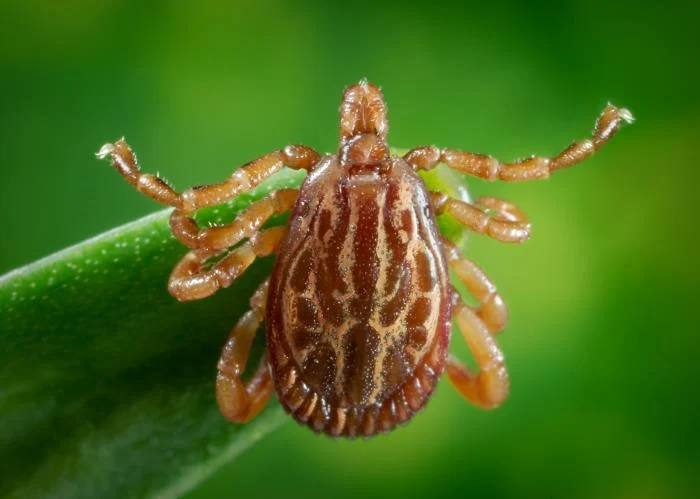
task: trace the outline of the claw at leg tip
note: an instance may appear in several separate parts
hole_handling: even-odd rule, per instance
[[[621,108],[623,109],[619,109],[619,115],[622,119],[628,123],[633,123],[635,120],[635,118],[631,111],[626,108]]]
[[[636,119],[629,109],[625,108],[619,108],[608,101],[608,103],[605,112],[612,112],[616,114],[618,118],[627,123],[633,123]]]
[[[99,151],[95,153],[96,157],[99,159],[104,159],[111,155],[115,148],[115,146],[111,143],[106,143],[101,147]]]

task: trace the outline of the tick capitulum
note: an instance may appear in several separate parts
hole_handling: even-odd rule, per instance
[[[132,186],[155,200],[175,208],[169,220],[173,234],[191,250],[173,269],[167,289],[179,301],[205,298],[235,281],[258,256],[277,255],[272,275],[261,284],[251,299],[251,308],[233,328],[219,360],[215,394],[223,416],[239,424],[255,418],[275,391],[283,407],[298,421],[317,431],[334,436],[372,436],[406,422],[427,403],[443,370],[456,389],[470,402],[484,408],[496,408],[508,397],[509,383],[503,357],[493,336],[505,328],[508,312],[493,283],[476,264],[464,257],[456,246],[440,236],[435,216],[446,213],[471,230],[503,242],[520,243],[529,238],[531,228],[524,214],[509,202],[486,196],[470,204],[428,189],[416,172],[444,163],[455,170],[488,180],[521,181],[546,178],[554,171],[574,165],[590,156],[613,136],[622,122],[632,122],[631,112],[608,105],[598,119],[591,138],[573,143],[554,158],[535,157],[513,163],[502,163],[489,156],[430,146],[416,148],[401,157],[391,155],[386,139],[388,129],[385,103],[380,89],[364,81],[345,90],[340,110],[340,142],[337,154],[323,156],[307,146],[291,145],[270,153],[238,169],[224,182],[177,192],[157,176],[141,173],[134,154],[123,139],[102,147],[97,156],[111,158],[112,164]],[[309,171],[300,189],[282,189],[252,204],[229,225],[200,229],[193,218],[195,210],[229,201],[285,167]],[[448,353],[451,323],[454,318],[480,369],[474,373]],[[242,381],[253,340],[263,320],[266,325],[266,352],[251,378]],[[448,267],[477,300],[477,307],[467,306],[450,285]],[[268,218],[291,210],[287,227],[261,228]]]

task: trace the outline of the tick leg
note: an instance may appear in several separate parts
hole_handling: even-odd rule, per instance
[[[472,309],[491,334],[499,333],[504,329],[508,321],[508,310],[496,287],[481,268],[473,262],[463,257],[456,245],[447,239],[443,239],[443,246],[448,263],[458,278],[479,303],[478,307]],[[467,306],[460,302],[459,306]],[[459,297],[455,291],[455,297]]]
[[[619,109],[609,103],[599,117],[595,125],[592,136],[588,139],[574,142],[553,158],[534,157],[511,163],[502,163],[491,156],[449,149],[442,149],[432,146],[421,147],[409,151],[403,158],[416,169],[430,169],[441,163],[446,163],[450,168],[491,181],[499,180],[510,181],[524,181],[549,177],[552,171],[572,166],[586,159],[605,144],[617,131],[623,122],[631,123],[634,119],[630,111],[624,108]]]
[[[507,320],[507,310],[494,285],[477,265],[461,256],[457,247],[447,240],[443,240],[446,257],[450,266],[480,304],[477,308],[469,307],[455,291],[454,297],[453,318],[455,318],[459,329],[472,352],[479,369],[477,373],[471,371],[451,354],[446,361],[446,373],[453,386],[468,400],[478,406],[489,409],[499,406],[507,397],[509,390],[509,381],[504,362],[504,357],[492,335],[505,327]]]
[[[479,369],[478,373],[473,372],[452,355],[448,356],[446,363],[446,372],[450,381],[462,396],[477,406],[488,409],[496,408],[507,398],[509,390],[509,381],[507,371],[504,364],[504,358],[494,338],[489,332],[483,320],[478,317],[476,313],[461,302],[453,311],[458,325],[473,354]]]
[[[191,188],[179,193],[156,175],[142,173],[135,155],[123,138],[112,144],[105,144],[96,155],[101,159],[110,157],[112,164],[127,181],[141,192],[162,203],[190,213],[200,208],[221,204],[255,187],[268,177],[281,170],[284,165],[297,169],[311,170],[321,156],[306,146],[292,145],[265,155],[239,168],[226,180],[220,183]]]
[[[210,296],[221,288],[228,287],[250,266],[257,257],[267,256],[273,252],[284,233],[284,227],[275,227],[256,233],[247,241],[233,250],[210,268],[206,269],[205,265],[207,261],[220,255],[223,251],[207,249],[194,249],[184,256],[174,269],[170,277],[168,287],[170,294],[180,301],[195,300]]]
[[[178,239],[190,248],[199,248],[211,250],[222,250],[233,246],[246,238],[252,237],[271,216],[281,214],[293,208],[298,196],[298,189],[281,189],[252,204],[238,215],[231,223],[222,226],[200,229],[191,215],[182,210],[174,210],[170,218],[170,226],[173,233]]]
[[[261,323],[264,319],[269,278],[260,285],[250,300],[251,309],[242,316],[229,335],[220,357],[216,382],[216,398],[221,413],[229,420],[238,423],[244,423],[254,418],[264,407],[273,391],[273,385],[265,354],[261,358],[259,366],[248,381],[244,382],[241,377],[246,368],[254,338]]]
[[[459,222],[475,232],[486,235],[501,242],[519,243],[528,239],[532,230],[525,214],[515,206],[509,202],[492,197],[481,197],[472,204],[452,198],[440,192],[430,192],[431,200],[436,214],[448,213]]]
[[[156,175],[142,173],[134,153],[123,138],[112,144],[105,144],[96,155],[100,158],[110,157],[112,164],[129,183],[150,197],[162,203],[175,207],[170,219],[172,233],[184,244],[191,248],[223,249],[222,240],[230,238],[235,240],[234,234],[245,229],[242,224],[233,223],[223,227],[201,230],[192,216],[197,209],[223,203],[242,193],[250,190],[278,171],[285,165],[295,169],[311,170],[321,156],[312,149],[302,145],[291,145],[263,156],[245,165],[234,172],[229,179],[221,183],[191,188],[179,193]],[[269,209],[271,204],[276,213],[279,204],[286,206],[292,197],[290,193],[284,190],[256,208],[250,207],[244,220],[253,220]]]

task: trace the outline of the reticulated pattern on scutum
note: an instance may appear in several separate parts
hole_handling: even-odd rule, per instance
[[[339,175],[320,179],[315,196],[300,196],[300,206],[290,222],[289,236],[280,253],[274,286],[276,312],[271,339],[283,347],[280,364],[290,363],[286,386],[282,380],[277,387],[300,385],[311,394],[303,400],[307,405],[288,409],[301,413],[327,413],[326,424],[333,425],[332,411],[340,409],[344,416],[335,417],[336,427],[347,426],[349,417],[364,418],[364,413],[373,410],[379,412],[395,396],[403,396],[404,385],[422,375],[424,384],[412,390],[432,391],[444,351],[434,340],[438,331],[444,332],[447,304],[447,278],[442,254],[425,190],[419,180],[409,183],[397,174],[389,179],[356,178]],[[405,406],[407,412],[422,396]]]

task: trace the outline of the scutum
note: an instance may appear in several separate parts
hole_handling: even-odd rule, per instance
[[[269,332],[270,344],[282,346],[299,370],[300,377],[312,391],[334,407],[365,407],[381,403],[408,379],[431,347],[436,334],[448,313],[446,272],[432,213],[425,214],[428,198],[421,180],[411,171],[390,172],[387,176],[370,175],[352,176],[330,160],[326,169],[319,168],[303,187],[298,207],[291,220],[289,232],[282,245],[271,285],[271,305],[278,311],[270,320]]]

